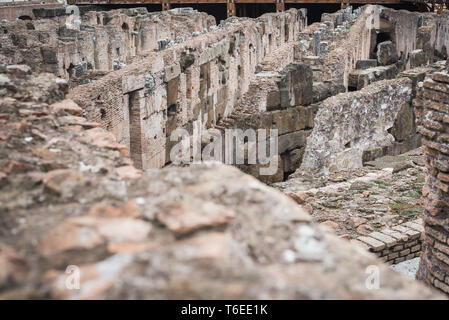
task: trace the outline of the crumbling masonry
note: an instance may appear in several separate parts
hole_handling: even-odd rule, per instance
[[[423,192],[425,212],[424,221],[425,234],[423,252],[419,271],[417,277],[449,295],[449,221],[448,217],[449,203],[449,134],[449,61],[446,67],[446,71],[435,73],[424,81],[418,92],[418,96],[414,103],[419,116],[420,132],[423,136],[422,142],[425,147],[425,159],[428,172],[425,186]]]
[[[186,7],[151,14],[144,8],[84,12],[78,23],[73,17],[41,11],[43,19],[1,22],[0,74],[0,298],[111,298],[324,299],[441,298],[438,292],[418,282],[401,277],[387,266],[422,256],[418,278],[445,293],[449,293],[449,233],[447,216],[449,184],[447,124],[449,91],[447,57],[449,20],[447,11],[440,15],[366,6],[353,11],[352,7],[322,16],[322,21],[308,25],[306,9],[265,14],[255,19],[230,18],[217,25],[213,17]],[[228,166],[211,162],[193,166],[173,164],[169,156],[172,148],[171,133],[180,128],[199,133],[204,147],[207,133],[232,129],[278,129],[278,171],[272,175],[261,175],[259,165]],[[79,266],[83,274],[80,291],[69,291],[64,287],[67,265]],[[383,278],[380,290],[369,290],[365,284],[367,266],[377,265]],[[423,143],[428,174],[425,189],[421,149]],[[390,156],[407,158],[396,166],[382,161]],[[377,26],[366,23],[375,10],[380,14]],[[402,202],[392,204],[390,192],[400,194]],[[423,218],[419,192],[422,188],[425,211]]]

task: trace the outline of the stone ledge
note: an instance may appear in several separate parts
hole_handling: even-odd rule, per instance
[[[422,243],[421,236],[424,231],[422,219],[416,219],[391,228],[387,228],[373,232],[365,236],[358,237],[357,240],[363,243],[369,251],[374,253],[385,262],[392,264],[394,264],[420,256]]]

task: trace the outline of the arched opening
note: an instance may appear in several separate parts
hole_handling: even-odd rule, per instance
[[[123,31],[128,31],[129,29],[129,27],[127,23],[123,23],[121,27]]]
[[[69,67],[66,69],[69,75],[69,78],[73,78],[72,77],[74,73],[75,66],[71,63],[70,63]]]
[[[18,19],[21,20],[32,20],[32,18],[30,16],[26,15],[21,15],[23,16],[19,16]]]
[[[374,45],[373,50],[370,55],[370,58],[374,58],[373,59],[377,58],[377,53],[378,45],[383,42],[387,41],[391,41],[392,39],[390,32],[375,32],[377,33],[376,36],[375,47]]]
[[[390,33],[386,32],[379,32],[377,35],[377,42],[378,44],[382,42],[388,41],[392,40],[391,39]]]

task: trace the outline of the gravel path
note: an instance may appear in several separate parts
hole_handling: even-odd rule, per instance
[[[418,269],[419,265],[420,258],[416,257],[418,258],[411,259],[391,266],[392,269],[409,277],[415,280],[415,276]]]

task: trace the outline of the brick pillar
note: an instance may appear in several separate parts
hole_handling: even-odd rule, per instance
[[[139,169],[143,169],[143,158],[142,139],[141,108],[142,104],[143,92],[141,91],[134,91],[129,93],[129,100],[128,104],[129,110],[129,120],[130,142],[129,148],[131,158],[135,167]]]
[[[235,1],[233,0],[227,0],[227,16],[228,18],[236,15],[236,10]]]
[[[276,0],[276,12],[281,12],[285,11],[285,1],[283,0]]]
[[[449,59],[446,67],[448,71],[434,73],[424,81],[417,93],[417,97],[414,102],[415,110],[424,148],[427,171],[426,184],[423,189],[423,203],[425,210],[423,219],[425,232],[420,266],[416,278],[449,295]]]
[[[166,11],[171,9],[170,0],[162,0],[162,11]]]

